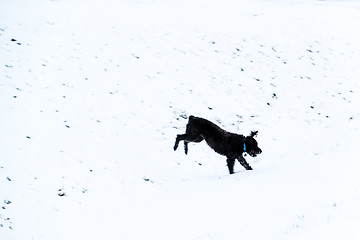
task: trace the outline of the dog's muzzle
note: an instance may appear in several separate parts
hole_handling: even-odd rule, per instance
[[[249,155],[252,157],[256,157],[257,155],[262,153],[262,150],[259,148],[256,149],[251,151],[250,150]]]

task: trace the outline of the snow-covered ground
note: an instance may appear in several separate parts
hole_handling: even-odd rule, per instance
[[[215,0],[181,1],[170,0],[96,1],[74,0],[0,0],[0,240],[125,239],[190,240],[217,239],[279,240],[283,239],[360,240],[360,140],[360,1]],[[177,152],[172,151],[176,134],[183,134],[190,114],[208,118],[227,130],[247,135],[252,130],[259,130],[258,143],[264,152],[256,158],[246,157],[254,171],[246,171],[236,162],[234,175],[228,175],[225,158],[213,152],[205,143],[189,144],[189,155],[185,155],[181,144]]]

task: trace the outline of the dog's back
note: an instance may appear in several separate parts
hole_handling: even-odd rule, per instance
[[[208,120],[203,118],[197,117],[191,115],[189,118],[188,124],[187,125],[187,129],[191,130],[196,131],[206,139],[208,137],[209,133],[217,135],[221,135],[228,134],[228,132],[224,130],[215,124]]]
[[[215,124],[208,120],[198,117],[190,116],[189,121],[187,127],[187,132],[196,135],[200,135],[206,141],[208,145],[218,153],[222,155],[226,155],[235,150],[232,148],[238,148],[241,144],[241,142],[244,137],[240,135],[228,132],[224,130]]]

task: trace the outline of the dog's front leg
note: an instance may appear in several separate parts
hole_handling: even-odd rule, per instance
[[[246,162],[245,158],[241,155],[238,159],[238,160],[243,167],[247,170],[253,170],[251,166]]]
[[[234,167],[235,159],[229,158],[227,158],[227,164],[229,171],[230,174],[233,174],[234,172]]]

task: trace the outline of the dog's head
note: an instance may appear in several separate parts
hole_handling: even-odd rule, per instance
[[[252,131],[250,135],[246,137],[245,141],[246,145],[246,152],[249,153],[250,156],[255,157],[263,151],[258,147],[258,145],[257,141],[253,138],[257,135],[258,131]]]

